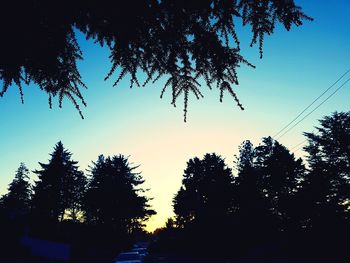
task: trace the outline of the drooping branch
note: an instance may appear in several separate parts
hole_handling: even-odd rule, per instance
[[[223,91],[227,90],[241,107],[233,86],[238,85],[237,68],[242,64],[253,66],[241,56],[241,47],[235,24],[241,20],[243,25],[251,27],[252,37],[251,45],[258,44],[261,58],[263,53],[263,43],[266,36],[274,33],[275,25],[280,22],[288,31],[293,25],[300,26],[306,20],[312,20],[291,0],[195,0],[191,1],[167,0],[130,0],[117,3],[109,0],[89,1],[78,0],[73,2],[66,0],[55,2],[41,0],[7,1],[2,4],[3,14],[0,18],[0,30],[3,39],[0,43],[0,80],[2,84],[0,96],[4,95],[11,85],[17,85],[23,103],[23,95],[22,84],[32,82],[48,94],[50,108],[54,97],[58,97],[60,107],[64,99],[68,98],[82,115],[80,105],[87,106],[80,91],[85,86],[77,68],[77,61],[83,58],[74,33],[77,28],[87,37],[110,48],[112,67],[105,79],[111,78],[117,70],[121,72],[116,77],[115,85],[119,84],[120,80],[126,76],[130,76],[130,86],[153,83],[165,75],[168,79],[161,93],[161,98],[168,86],[172,88],[172,104],[176,104],[178,97],[184,93],[186,118],[189,92],[198,98],[202,97],[202,86],[198,84],[203,79],[210,89],[214,82],[219,89],[221,102]],[[145,72],[146,80],[139,80],[139,72]]]

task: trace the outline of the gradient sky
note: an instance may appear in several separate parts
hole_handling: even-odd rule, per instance
[[[226,162],[231,168],[239,143],[248,138],[257,145],[263,136],[274,135],[350,67],[350,20],[349,16],[350,0],[305,0],[296,2],[303,6],[305,12],[316,20],[298,28],[293,28],[290,33],[279,27],[276,33],[265,40],[264,49],[264,58],[260,60],[257,48],[249,48],[249,40],[245,31],[240,31],[243,53],[258,68],[254,69],[243,66],[239,71],[240,85],[235,89],[246,110],[241,112],[227,93],[223,103],[219,103],[219,94],[217,90],[210,91],[203,86],[205,98],[199,101],[192,99],[189,104],[188,123],[183,122],[182,103],[178,102],[178,108],[173,108],[170,104],[171,99],[169,93],[161,101],[159,97],[162,86],[161,82],[142,88],[129,89],[129,83],[126,78],[116,87],[112,87],[113,80],[105,82],[103,80],[110,67],[108,50],[85,40],[81,34],[79,39],[84,55],[84,60],[78,63],[83,79],[90,89],[82,91],[89,106],[83,110],[85,120],[81,119],[72,104],[66,100],[63,109],[59,109],[57,105],[51,111],[48,107],[47,96],[33,85],[24,88],[25,104],[21,105],[18,90],[13,86],[0,101],[0,194],[5,193],[8,185],[12,180],[20,162],[25,162],[30,170],[38,169],[38,161],[46,163],[54,146],[60,139],[73,154],[73,159],[78,161],[83,170],[102,153],[106,155],[121,154],[130,155],[130,162],[141,165],[139,169],[146,181],[144,186],[150,189],[148,195],[154,198],[151,202],[153,208],[159,213],[148,222],[147,230],[152,230],[163,225],[166,219],[172,215],[172,198],[180,187],[183,171],[189,158],[197,156],[201,157],[208,152],[215,152],[226,158]],[[302,131],[312,131],[318,119],[335,111],[350,111],[350,82],[326,103],[299,125],[279,141],[289,147],[293,147],[303,140]],[[295,155],[302,156],[300,149]],[[32,181],[36,178],[32,173]]]

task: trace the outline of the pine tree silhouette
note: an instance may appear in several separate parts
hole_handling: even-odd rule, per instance
[[[107,157],[100,155],[97,161],[92,164],[85,197],[84,206],[85,219],[87,224],[95,226],[103,226],[113,232],[120,234],[130,234],[142,228],[145,221],[156,212],[149,207],[148,198],[141,194],[145,190],[139,187],[144,181],[139,173],[133,172],[137,167],[130,166],[127,158],[122,155]]]
[[[1,199],[0,204],[1,202],[1,207],[10,210],[27,210],[27,213],[30,207],[31,190],[31,186],[29,182],[29,176],[28,178],[29,170],[22,162],[16,172],[15,177],[9,185],[8,189],[8,193],[4,195]]]
[[[85,181],[84,174],[78,170],[78,162],[72,160],[71,157],[72,154],[65,149],[62,142],[58,142],[54,148],[54,151],[50,154],[51,158],[47,164],[39,163],[42,169],[33,171],[38,175],[39,180],[35,182],[33,198],[32,199],[32,207],[34,215],[41,219],[57,222],[63,220],[67,212],[72,219],[77,220],[77,213],[80,208],[85,186]]]

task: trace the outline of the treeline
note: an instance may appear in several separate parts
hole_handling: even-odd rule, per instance
[[[97,245],[106,247],[110,246],[114,253],[128,245],[135,235],[142,235],[145,221],[156,212],[149,206],[149,198],[144,194],[147,190],[143,189],[142,185],[144,181],[141,174],[136,172],[137,166],[131,166],[127,157],[120,155],[108,157],[100,155],[97,160],[90,165],[88,170],[85,174],[78,166],[78,162],[72,159],[72,155],[61,143],[57,142],[47,164],[39,162],[40,169],[33,171],[38,179],[31,185],[29,179],[29,171],[25,164],[21,163],[16,173],[13,181],[9,184],[8,191],[0,200],[0,209],[3,233],[8,233],[1,239],[13,239],[14,243],[18,242],[18,238],[25,233],[30,236],[76,244],[80,246],[84,243],[92,247]],[[17,248],[17,244],[9,244],[10,248]]]
[[[350,231],[350,113],[336,113],[322,119],[313,133],[304,133],[307,143],[304,149],[307,154],[305,160],[298,158],[282,144],[270,137],[263,138],[261,143],[255,147],[250,141],[244,141],[239,147],[239,154],[235,157],[234,171],[226,164],[224,158],[214,153],[190,159],[184,172],[181,186],[173,200],[175,217],[168,220],[165,228],[156,231],[152,251],[157,252],[185,253],[201,257],[200,262],[315,262],[341,262],[342,258],[348,258],[347,249]],[[138,166],[131,166],[127,157],[120,155],[110,157],[100,156],[90,166],[86,174],[80,169],[78,163],[72,159],[72,154],[59,142],[55,146],[48,163],[40,163],[40,169],[34,171],[38,178],[32,186],[29,182],[29,170],[21,163],[7,192],[0,200],[0,227],[7,247],[19,249],[15,244],[22,234],[69,242],[75,249],[75,262],[109,262],[112,256],[105,260],[100,255],[82,257],[98,247],[112,253],[127,246],[133,237],[143,235],[143,223],[156,212],[150,206],[142,185],[144,181],[141,175],[135,171]]]
[[[173,200],[173,206],[176,217],[168,220],[164,229],[158,231],[159,241],[154,247],[154,251],[175,250],[202,256],[212,262],[338,262],[348,257],[350,205],[350,113],[336,113],[321,120],[316,132],[306,133],[307,145],[303,148],[307,154],[305,163],[277,141],[270,137],[263,138],[261,143],[256,147],[249,141],[244,141],[239,148],[239,154],[236,158],[234,175],[223,158],[216,154],[207,154],[201,159],[197,157],[189,160],[183,174],[182,185]]]

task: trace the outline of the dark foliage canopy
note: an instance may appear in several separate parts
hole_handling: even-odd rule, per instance
[[[23,162],[22,162],[16,172],[14,180],[10,184],[8,188],[8,193],[6,194],[0,199],[1,207],[6,209],[13,210],[28,210],[30,205],[31,191],[31,186],[29,182],[29,176],[28,178],[29,171]]]
[[[219,156],[215,154],[206,154],[203,159],[195,158],[189,160],[183,176],[182,185],[175,197],[173,204],[175,213],[177,217],[177,224],[183,227],[191,224],[214,225],[227,216],[232,213],[232,195],[233,177],[230,168],[227,167],[223,159]]]
[[[274,222],[265,222],[265,224],[272,223],[277,230],[281,229],[286,230],[291,224],[290,220],[297,220],[295,215],[298,205],[295,196],[300,187],[300,182],[304,179],[305,169],[301,159],[297,159],[288,149],[270,137],[265,137],[257,147],[253,147],[250,141],[245,141],[240,147],[240,153],[237,164],[238,172],[235,191],[237,205],[240,215],[248,219],[247,217],[265,217],[266,220],[273,218]],[[298,221],[296,224],[300,225]]]
[[[77,214],[81,207],[81,203],[83,196],[86,182],[83,172],[78,169],[78,162],[71,159],[71,153],[66,150],[61,142],[58,142],[54,148],[54,151],[50,154],[51,158],[47,164],[39,163],[42,169],[34,171],[38,176],[38,181],[35,182],[34,191],[32,202],[33,214],[45,220],[62,221],[66,215],[75,221],[77,218]]]
[[[305,148],[308,154],[307,158],[310,167],[308,176],[304,183],[304,199],[307,200],[305,209],[308,213],[308,221],[313,222],[315,226],[323,227],[322,224],[328,224],[332,223],[339,224],[341,220],[349,220],[350,184],[350,112],[334,112],[331,116],[327,116],[320,120],[320,125],[316,128],[317,132],[308,133],[304,133],[308,140],[308,144]]]
[[[94,1],[66,1],[26,0],[28,1],[6,1],[1,4],[0,29],[2,40],[0,44],[0,79],[3,83],[0,92],[1,97],[13,83],[17,85],[23,102],[22,84],[33,82],[43,91],[48,94],[50,108],[53,96],[58,98],[60,108],[64,98],[69,98],[82,116],[81,105],[87,106],[80,91],[85,86],[78,71],[77,62],[82,56],[75,34],[76,29],[82,31],[86,37],[110,48],[112,68],[105,78],[110,78],[116,70],[120,70],[114,85],[127,75],[130,75],[130,86],[141,86],[158,80],[164,75],[168,77],[161,94],[161,98],[167,89],[171,89],[172,103],[174,107],[179,96],[183,95],[185,121],[189,94],[193,93],[198,99],[203,97],[198,79],[203,78],[208,86],[216,85],[219,90],[221,102],[225,91],[232,95],[238,106],[243,109],[233,88],[238,82],[236,68],[243,64],[252,66],[241,54],[236,26],[239,21],[250,28],[252,35],[251,45],[258,44],[261,58],[264,37],[273,33],[276,25],[281,24],[289,31],[293,25],[299,26],[306,20],[312,20],[291,0],[139,0],[117,1],[104,0]],[[142,71],[147,75],[142,84],[138,78],[138,71]]]
[[[193,158],[188,162],[183,177],[182,184],[173,201],[176,223],[173,229],[171,220],[161,237],[168,246],[177,246],[185,250],[189,246],[195,253],[220,256],[220,251],[228,250],[234,246],[237,252],[231,256],[233,262],[243,262],[242,258],[254,252],[253,247],[261,247],[263,251],[270,244],[281,241],[281,247],[270,253],[281,253],[297,262],[310,262],[316,257],[318,262],[327,262],[335,258],[340,258],[346,254],[346,240],[350,227],[349,221],[350,187],[349,165],[350,133],[350,113],[336,113],[321,120],[317,132],[305,133],[309,143],[305,148],[308,154],[306,161],[308,162],[307,169],[301,159],[297,157],[284,146],[270,137],[265,137],[259,145],[255,146],[249,141],[244,141],[239,148],[239,154],[236,158],[235,164],[238,176],[232,176],[230,169],[226,167],[223,159],[214,154],[206,154],[203,159]],[[171,242],[171,238],[180,240],[175,244]]]
[[[102,154],[95,163],[94,161],[90,169],[90,175],[84,200],[84,210],[86,222],[91,225],[103,225],[118,233],[131,233],[142,228],[144,220],[148,219],[152,215],[156,212],[151,209],[148,203],[149,199],[142,194],[145,190],[139,187],[144,181],[139,173],[133,172],[137,167],[131,167],[128,160],[125,156],[119,155],[105,158]]]
[[[300,158],[299,159],[295,158],[294,154],[290,153],[289,150],[278,142],[273,140],[270,136],[266,138],[263,138],[263,142],[255,148],[255,166],[260,176],[261,176],[263,191],[266,195],[273,200],[278,200],[279,197],[286,195],[290,195],[296,192],[299,180],[303,178],[305,168],[304,167]]]
[[[235,202],[234,204],[238,213],[243,217],[248,218],[257,216],[262,219],[262,215],[265,211],[261,211],[269,208],[268,202],[265,200],[264,195],[262,188],[262,181],[257,171],[256,162],[256,158],[257,156],[253,144],[248,140],[242,143],[239,147],[239,154],[236,158],[235,164],[237,168],[238,173],[235,179],[234,198]]]

